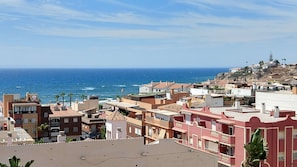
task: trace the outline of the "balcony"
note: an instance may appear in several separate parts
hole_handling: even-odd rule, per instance
[[[219,163],[221,163],[231,165],[235,165],[235,158],[236,157],[232,156],[226,154],[220,153],[218,157],[219,159],[218,158]]]
[[[59,134],[59,132],[52,132],[50,133],[51,137],[56,136],[60,135]]]
[[[235,137],[236,136],[223,133],[220,133],[219,136],[219,142],[232,146],[236,145],[235,144]]]
[[[146,117],[145,122],[146,123],[157,126],[162,127],[168,129],[169,129],[173,126],[173,122],[163,121],[165,120],[156,119],[152,117]]]

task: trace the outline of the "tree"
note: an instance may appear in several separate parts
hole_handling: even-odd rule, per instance
[[[63,92],[59,95],[62,97],[62,102],[64,107],[64,101],[65,93]]]
[[[59,99],[60,95],[55,95],[56,101],[57,102],[59,102]]]
[[[101,126],[100,129],[100,139],[106,139],[105,134],[106,136],[106,127],[105,126]]]
[[[68,94],[69,100],[70,106],[71,106],[73,94],[71,93]]]
[[[264,66],[264,61],[262,59],[259,63],[259,64],[262,69],[263,64]]]
[[[279,66],[280,64],[279,60],[276,59],[273,61],[275,65]]]
[[[40,124],[42,125],[38,126],[38,130],[42,132],[42,137],[45,137],[45,131],[46,133],[49,127],[50,126],[46,123],[43,123],[45,124]]]
[[[20,167],[20,165],[19,164],[21,160],[15,156],[13,156],[13,157],[9,159],[10,166],[9,166],[5,164],[0,163],[0,167]],[[30,167],[31,165],[34,161],[35,160],[30,160],[32,161],[28,161],[25,165],[25,167]],[[24,167],[23,165],[22,167]]]
[[[267,144],[264,140],[261,135],[261,129],[256,129],[253,133],[251,137],[250,142],[244,145],[244,147],[248,155],[245,161],[242,165],[242,167],[259,167],[260,161],[266,159],[267,157],[268,152],[268,148]]]
[[[84,100],[88,97],[86,95],[82,94],[81,97],[82,100]]]

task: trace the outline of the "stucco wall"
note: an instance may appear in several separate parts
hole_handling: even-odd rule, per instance
[[[21,165],[30,160],[35,160],[32,167],[90,167],[115,167],[119,166],[126,167],[159,167],[157,166],[168,167],[193,166],[198,167],[217,167],[217,161],[216,157],[189,148],[175,143],[172,139],[161,140],[159,144],[153,145],[143,145],[143,138],[138,138],[136,139],[108,140],[102,140],[83,142],[57,143],[53,144],[38,144],[32,145],[12,146],[8,147],[6,146],[0,147],[0,162],[8,164],[8,158],[14,155],[21,158]]]
[[[286,94],[267,92],[256,92],[256,109],[261,109],[262,103],[265,103],[266,110],[273,110],[275,106],[279,106],[279,109],[282,110],[293,110],[297,112],[297,107],[296,103],[297,99],[297,95],[295,94]]]

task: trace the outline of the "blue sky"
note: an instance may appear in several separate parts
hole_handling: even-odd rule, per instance
[[[0,0],[0,53],[1,57],[0,68],[20,67],[25,68],[103,68],[126,67],[131,68],[146,67],[160,67],[164,68],[179,67],[236,67],[256,63],[262,60],[267,61],[271,52],[277,60],[287,59],[286,63],[297,63],[297,0],[251,0],[247,1],[227,0],[155,0],[139,1],[117,0],[6,0]]]

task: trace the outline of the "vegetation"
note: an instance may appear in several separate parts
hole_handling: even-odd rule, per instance
[[[106,133],[106,127],[105,126],[101,126],[100,129],[100,139],[106,139],[105,135]]]
[[[84,100],[88,97],[86,95],[82,94],[81,97],[82,100]]]
[[[48,131],[49,125],[47,123],[43,123],[45,124],[40,124],[42,125],[38,126],[38,131],[41,131],[42,133],[42,137],[45,137],[45,133]]]
[[[65,93],[63,92],[59,95],[62,97],[62,102],[64,107],[64,101]]]
[[[55,95],[56,101],[57,102],[59,102],[60,95]]]
[[[21,167],[20,165],[20,160],[21,162],[20,158],[18,158],[15,156],[11,157],[13,158],[9,158],[9,160],[10,166],[9,166],[5,164],[0,163],[0,167]],[[24,167],[30,167],[31,165],[34,161],[35,160],[30,160],[32,161],[28,161],[25,165],[26,166],[21,166]]]
[[[245,161],[242,165],[242,167],[259,167],[260,161],[265,159],[267,158],[268,148],[267,144],[264,140],[261,135],[261,131],[260,129],[256,129],[253,133],[251,137],[250,142],[244,145],[244,147],[248,155],[248,156]]]
[[[71,93],[68,94],[69,100],[70,106],[71,106],[73,94]]]

